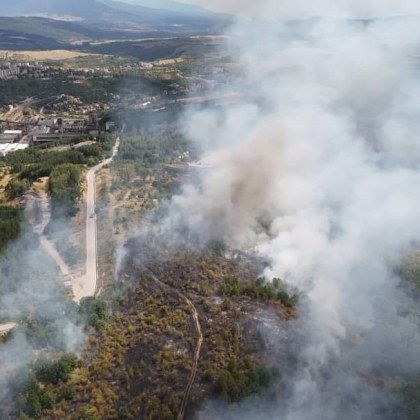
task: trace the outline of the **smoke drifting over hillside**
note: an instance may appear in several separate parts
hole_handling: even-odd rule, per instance
[[[263,0],[257,2],[253,0],[188,0],[188,2],[206,7],[213,10],[232,13],[242,15],[246,15],[287,18],[302,18],[316,16],[320,16],[363,17],[363,18],[396,15],[416,14],[420,12],[420,6],[415,0],[403,0],[396,2],[392,0],[372,0],[364,2],[360,0],[316,0],[312,1],[304,0],[296,0],[292,2],[285,0]]]
[[[0,324],[11,321],[19,324],[14,330],[5,343],[0,345],[0,366],[2,370],[0,377],[0,402],[4,417],[8,411],[10,403],[10,393],[14,394],[21,391],[20,387],[25,384],[29,368],[35,359],[49,352],[79,352],[86,337],[82,327],[76,323],[76,308],[65,295],[65,291],[58,268],[40,244],[38,237],[27,224],[22,224],[23,231],[20,237],[10,245],[2,255],[0,262]],[[63,222],[61,229],[69,229]]]
[[[216,165],[203,179],[200,187],[186,186],[183,194],[174,198],[171,223],[187,225],[204,240],[223,237],[230,245],[256,250],[271,262],[265,274],[267,279],[281,277],[305,291],[307,300],[302,307],[299,328],[305,338],[295,376],[288,379],[288,389],[274,403],[256,407],[252,404],[219,413],[213,405],[203,412],[202,418],[288,419],[293,420],[398,418],[382,401],[395,383],[420,373],[420,363],[416,354],[420,344],[420,336],[411,301],[398,287],[399,282],[394,269],[403,254],[419,241],[418,204],[420,193],[419,113],[420,105],[420,28],[417,21],[409,18],[397,18],[364,22],[320,18],[315,20],[284,24],[245,19],[233,28],[229,50],[239,53],[243,78],[237,84],[248,95],[243,104],[216,110],[198,111],[189,117],[189,136],[198,140]],[[339,8],[351,17],[367,10],[373,15],[389,13],[403,14],[416,8],[415,2],[390,2],[372,2],[348,1]],[[273,16],[279,11],[274,1],[259,12]],[[299,12],[299,5],[312,7],[312,2],[294,2],[294,10]],[[333,2],[317,2],[328,10]],[[245,2],[235,2],[243,10]]]

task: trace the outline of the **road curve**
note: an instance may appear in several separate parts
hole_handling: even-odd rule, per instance
[[[94,296],[96,291],[98,275],[97,264],[97,225],[95,209],[95,199],[96,193],[95,182],[97,172],[105,166],[111,163],[113,159],[118,153],[120,142],[120,137],[118,137],[111,157],[103,161],[89,170],[87,174],[87,202],[86,225],[86,274],[77,285],[79,290],[74,290],[74,300],[79,303],[82,298],[87,297]]]
[[[164,289],[168,290],[175,294],[188,305],[191,310],[197,334],[197,343],[194,351],[192,368],[188,383],[184,393],[183,399],[178,413],[177,420],[183,420],[185,416],[185,412],[187,407],[193,385],[197,374],[199,358],[200,358],[201,350],[204,339],[199,318],[198,312],[192,301],[178,290],[160,281],[154,273],[137,259],[136,262],[138,266],[150,275],[154,282]]]

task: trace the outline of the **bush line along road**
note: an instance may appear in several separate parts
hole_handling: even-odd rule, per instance
[[[98,275],[97,264],[97,225],[95,209],[95,181],[97,172],[105,166],[111,163],[118,152],[120,143],[120,137],[118,137],[114,146],[112,156],[89,170],[87,177],[87,191],[86,234],[86,274],[75,286],[80,286],[77,290],[74,290],[74,300],[79,303],[82,298],[87,297],[94,296],[96,292]]]

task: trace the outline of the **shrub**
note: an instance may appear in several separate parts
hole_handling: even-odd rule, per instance
[[[0,251],[3,250],[7,243],[15,239],[19,236],[20,232],[20,222],[21,220],[19,210],[9,207],[4,206],[0,206]]]
[[[104,327],[108,318],[108,311],[106,302],[102,300],[95,297],[86,297],[81,300],[79,309],[79,313],[87,324],[97,329],[100,329]]]
[[[48,362],[44,361],[39,363],[37,374],[37,378],[41,381],[47,383],[56,384],[61,381],[66,382],[70,379],[70,375],[77,366],[78,359],[75,355],[71,354],[64,354],[58,361],[52,362]]]
[[[10,180],[5,189],[6,196],[9,200],[13,200],[24,195],[28,190],[30,186],[29,182],[28,181],[24,179],[23,180],[16,178],[14,178]]]
[[[288,308],[292,308],[297,304],[299,297],[298,291],[294,290],[289,291],[287,286],[279,279],[273,279],[272,285],[264,283],[263,279],[257,279],[255,284],[249,284],[241,285],[236,277],[226,277],[219,289],[219,294],[222,296],[229,297],[242,295],[250,297],[250,298],[266,302],[269,301],[278,301]]]
[[[241,290],[238,279],[235,277],[226,277],[224,280],[223,284],[221,285],[219,289],[219,293],[220,295],[230,297],[235,296],[240,294]]]
[[[223,372],[219,373],[216,379],[216,389],[223,395],[225,399],[231,402],[237,402],[251,394],[258,393],[264,388],[268,387],[272,381],[274,376],[273,371],[264,366],[256,366],[255,364],[250,358],[246,358],[242,363],[238,362],[234,360],[230,360],[226,368]]]
[[[221,240],[209,240],[206,245],[206,249],[212,252],[218,256],[221,256],[225,254],[227,247],[225,242]]]

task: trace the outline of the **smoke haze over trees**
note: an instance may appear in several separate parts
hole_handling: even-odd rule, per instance
[[[366,3],[361,1],[333,2],[294,2],[291,6],[275,2],[231,2],[227,8],[271,18],[266,20],[239,19],[231,32],[227,50],[239,58],[242,75],[235,87],[245,94],[242,103],[215,109],[203,109],[188,115],[188,134],[201,148],[204,161],[213,162],[213,168],[202,175],[202,185],[186,185],[182,194],[173,198],[170,216],[165,220],[170,230],[192,231],[204,241],[224,239],[229,245],[256,251],[271,263],[265,274],[267,281],[277,276],[304,292],[297,329],[303,337],[296,372],[290,377],[275,403],[249,401],[230,409],[221,403],[210,404],[200,418],[284,419],[297,420],[324,419],[381,419],[410,418],[394,407],[398,398],[398,385],[420,377],[420,365],[416,354],[420,344],[419,322],[417,318],[418,300],[405,292],[396,269],[402,257],[414,249],[419,240],[418,205],[420,194],[418,119],[420,85],[419,70],[420,33],[417,19],[404,16],[419,10],[415,1]],[[337,19],[333,16],[366,17],[390,15],[394,18],[365,21]],[[318,16],[328,17],[281,24],[280,18]],[[384,384],[380,386],[368,381],[369,376]]]
[[[248,297],[256,306],[272,300],[297,311],[298,318],[291,320],[280,343],[272,324],[262,326],[267,342],[274,343],[271,359],[280,369],[279,374],[240,359],[240,346],[216,385],[224,397],[204,404],[199,419],[284,420],[411,420],[420,414],[420,321],[418,315],[420,270],[401,267],[419,246],[418,206],[420,194],[420,75],[420,27],[416,0],[391,1],[331,0],[280,2],[275,0],[217,1],[195,0],[197,4],[243,15],[227,33],[224,55],[236,59],[231,100],[218,105],[189,108],[180,118],[184,132],[205,163],[197,179],[180,187],[176,180],[158,178],[158,169],[177,160],[183,170],[189,143],[178,131],[156,130],[158,118],[177,119],[178,115],[170,117],[156,109],[140,115],[133,109],[124,116],[134,130],[123,141],[115,165],[119,178],[111,185],[117,190],[119,182],[130,186],[121,190],[121,201],[130,196],[136,183],[146,186],[133,200],[156,204],[168,200],[167,207],[150,217],[155,229],[196,251],[197,242],[211,253],[211,274],[218,269],[219,257],[229,266],[232,248],[256,254],[265,264],[252,266],[264,280],[243,285],[236,274],[224,278],[215,297],[189,279],[198,278],[204,287],[210,278],[189,267],[203,264],[203,257],[161,264],[153,246],[138,257],[155,261],[153,269],[160,272],[158,283],[131,267],[133,280],[144,282],[131,297],[137,308],[119,322],[118,334],[127,341],[125,351],[140,343],[136,334],[151,341],[157,325],[170,326],[162,317],[174,308],[179,291],[169,301],[159,280],[169,281],[175,292],[180,282],[196,300]],[[1,208],[0,232],[9,244],[0,263],[0,318],[21,323],[0,349],[2,366],[33,367],[33,349],[77,353],[85,337],[84,324],[103,333],[106,340],[101,380],[115,383],[112,373],[125,382],[124,370],[115,361],[112,350],[120,345],[104,326],[110,317],[105,303],[92,297],[81,301],[81,306],[69,302],[56,265],[40,246],[39,237],[27,223],[20,224],[20,212]],[[5,191],[12,198],[21,196],[38,177],[48,176],[54,216],[65,218],[75,213],[80,195],[81,167],[101,161],[102,151],[94,145],[74,151],[24,151],[6,157],[12,179]],[[66,355],[51,363],[41,363],[38,378],[43,385],[67,381],[78,364],[74,356]],[[52,395],[32,379],[22,392],[26,399],[25,412],[38,417],[53,404]],[[93,13],[96,1],[82,2],[38,2],[42,14],[53,4],[62,6],[59,13]],[[0,401],[14,386],[6,374],[0,377]],[[151,306],[151,322],[143,321],[141,311],[145,302]],[[48,226],[53,234],[64,226],[61,220]],[[147,87],[153,92],[165,89],[163,81]],[[119,215],[110,224],[111,231],[125,220]],[[183,322],[188,312],[182,303],[179,316]],[[162,334],[149,347],[163,343],[167,338]],[[133,359],[141,358],[145,350],[141,344]],[[33,7],[34,1],[6,5]],[[148,391],[147,374],[132,376],[144,380]],[[86,376],[95,376],[95,370],[84,369]],[[186,353],[172,351],[188,362]],[[138,245],[134,239],[131,253],[136,253]],[[140,321],[139,330],[128,324]],[[159,195],[150,194],[157,185]],[[144,218],[143,208],[135,214]],[[186,377],[189,365],[181,369]],[[186,270],[177,278],[180,267]],[[101,216],[99,211],[87,217]],[[159,413],[159,404],[151,412]]]

